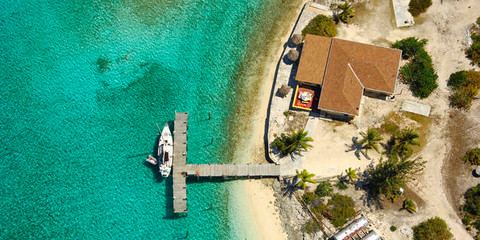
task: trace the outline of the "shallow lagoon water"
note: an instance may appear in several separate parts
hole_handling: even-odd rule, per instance
[[[280,16],[274,14],[265,16],[259,12],[274,11],[279,7],[277,1],[135,1],[20,1],[6,0],[0,5],[0,155],[0,239],[12,238],[151,239],[178,239],[186,236],[190,239],[233,239],[256,238],[256,234],[238,208],[232,207],[231,201],[236,182],[194,182],[188,184],[189,212],[188,217],[172,219],[171,178],[163,180],[142,161],[153,152],[158,131],[156,125],[173,120],[175,111],[190,111],[189,134],[189,163],[223,163],[231,161],[232,126],[239,97],[246,92],[238,72],[252,48],[251,39],[262,33],[265,24]]]

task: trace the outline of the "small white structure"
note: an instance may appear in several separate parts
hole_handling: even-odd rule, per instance
[[[313,2],[311,2],[310,5],[311,7],[319,9],[324,11],[328,11],[330,10],[329,7]]]
[[[351,223],[343,229],[336,233],[331,239],[334,240],[344,240],[349,239],[349,238],[357,233],[364,228],[368,226],[368,220],[363,216],[362,216]]]
[[[406,101],[403,102],[401,110],[404,111],[413,113],[428,117],[429,117],[430,112],[431,110],[431,106],[418,103],[406,100]]]
[[[392,0],[395,16],[396,23],[397,27],[406,27],[414,25],[414,21],[413,17],[409,11],[408,12],[409,4],[410,0]]]
[[[362,240],[382,240],[382,238],[373,230],[372,230],[364,237],[360,239]]]

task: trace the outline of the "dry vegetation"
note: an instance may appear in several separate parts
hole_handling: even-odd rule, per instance
[[[385,117],[385,121],[378,129],[379,132],[385,140],[388,140],[390,136],[396,133],[401,129],[408,127],[410,127],[419,134],[418,140],[421,144],[418,146],[412,146],[413,154],[419,153],[427,143],[427,140],[429,135],[430,127],[432,123],[432,119],[428,117],[423,116],[407,112],[391,112]]]

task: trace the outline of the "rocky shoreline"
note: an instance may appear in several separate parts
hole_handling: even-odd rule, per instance
[[[274,195],[276,199],[274,203],[275,208],[278,210],[280,219],[282,224],[282,227],[287,234],[288,235],[288,239],[297,240],[321,239],[324,234],[320,231],[318,231],[314,234],[311,235],[304,232],[302,228],[311,218],[308,213],[297,199],[294,192],[290,191],[287,185],[291,179],[287,179],[281,180],[276,179],[272,180],[266,180],[262,182],[273,189]]]

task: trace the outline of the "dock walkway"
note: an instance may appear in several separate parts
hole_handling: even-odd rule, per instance
[[[187,139],[188,117],[188,112],[184,113],[179,113],[175,112],[174,133],[174,142],[173,165],[172,175],[173,181],[173,207],[175,213],[187,213],[187,202],[186,179],[186,175],[184,175],[183,170],[186,165]]]
[[[187,164],[187,140],[188,118],[188,112],[176,112],[175,115],[174,138],[174,149],[172,174],[173,180],[173,203],[174,213],[188,213],[187,206],[187,195],[186,180],[187,176],[206,177],[277,177],[281,175],[280,165],[276,164]]]

